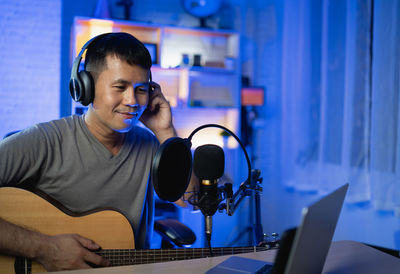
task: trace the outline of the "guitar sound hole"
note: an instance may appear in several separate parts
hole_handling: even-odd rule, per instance
[[[14,268],[15,274],[30,274],[32,270],[32,261],[24,257],[16,257],[14,264]]]

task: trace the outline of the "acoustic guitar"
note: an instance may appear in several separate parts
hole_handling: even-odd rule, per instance
[[[0,218],[29,229],[50,235],[76,233],[93,240],[104,248],[96,253],[108,259],[113,266],[151,263],[200,258],[204,258],[209,256],[208,248],[188,248],[166,249],[135,250],[133,230],[129,222],[121,213],[111,210],[104,210],[77,215],[69,212],[33,193],[26,190],[9,187],[0,188]],[[46,271],[41,265],[26,258],[0,255],[0,273],[37,273]],[[268,246],[255,247],[233,247],[213,248],[213,255],[217,256],[253,252],[267,250]]]

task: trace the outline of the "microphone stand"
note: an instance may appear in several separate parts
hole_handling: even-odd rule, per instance
[[[238,206],[245,197],[250,196],[254,193],[255,201],[255,228],[254,226],[256,241],[256,245],[263,240],[263,231],[261,221],[260,198],[260,192],[262,192],[262,188],[261,184],[263,179],[260,177],[261,173],[260,170],[254,169],[251,172],[251,176],[249,181],[248,179],[242,183],[236,193],[232,195],[232,184],[227,183],[222,187],[222,191],[225,195],[226,199],[226,203],[219,204],[218,211],[221,212],[226,209],[226,213],[230,216],[233,215]]]
[[[254,106],[247,106],[242,110],[246,116],[245,118],[245,122],[248,126],[248,145],[250,146],[251,154],[251,162],[253,165],[257,157],[255,153],[255,148],[256,138],[254,138],[255,130],[255,122],[257,118],[257,114],[256,110]],[[253,196],[254,198],[254,213],[255,223],[253,226],[253,236],[256,244],[260,243],[260,242],[264,241],[264,237],[263,230],[261,222],[261,212],[260,195],[260,191],[255,191]]]

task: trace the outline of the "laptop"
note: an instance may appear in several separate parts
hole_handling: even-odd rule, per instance
[[[344,200],[349,184],[346,184],[302,210],[302,219],[300,225],[296,228],[285,231],[282,236],[279,249],[273,264],[262,261],[235,256],[233,256],[206,272],[207,274],[236,273],[271,273],[275,274],[279,273],[292,274],[306,274],[321,273],[327,256]]]

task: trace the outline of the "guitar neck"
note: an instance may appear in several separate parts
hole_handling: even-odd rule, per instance
[[[113,266],[131,265],[138,264],[144,264],[161,262],[192,259],[210,257],[209,250],[208,248],[179,248],[175,249],[154,249],[144,250],[122,249],[102,250],[96,253],[109,260]],[[250,246],[248,247],[227,247],[213,248],[212,251],[214,256],[232,255],[235,254],[255,252],[267,250],[267,247],[256,247]]]

